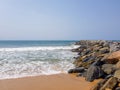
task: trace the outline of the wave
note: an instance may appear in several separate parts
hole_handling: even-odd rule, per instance
[[[0,79],[18,78],[23,77],[33,76],[44,75],[48,75],[62,73],[66,73],[69,69],[74,67],[73,63],[72,65],[73,59],[73,57],[77,55],[77,53],[69,51],[72,49],[79,47],[80,46],[75,45],[71,45],[69,46],[47,46],[31,47],[27,47],[9,48],[0,48]]]
[[[31,62],[23,64],[11,64],[13,65],[9,64],[5,64],[7,65],[3,67],[5,68],[0,68],[0,79],[6,79],[15,78],[26,77],[31,76],[46,75],[56,74],[63,73],[67,73],[66,71],[69,69],[74,67],[73,64],[67,61],[65,61],[54,64],[53,63],[51,64],[47,62],[38,61],[36,62]]]
[[[77,45],[72,45],[70,46],[47,46],[33,47],[26,47],[12,48],[0,48],[0,51],[30,51],[43,50],[68,50],[80,47]]]

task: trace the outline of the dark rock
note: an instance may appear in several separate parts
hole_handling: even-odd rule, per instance
[[[106,82],[100,89],[101,90],[113,90],[113,88],[117,85],[118,81],[117,83],[117,78],[113,77],[109,78]]]
[[[89,56],[85,58],[81,61],[86,62],[90,60],[94,60]]]
[[[109,75],[105,75],[107,76],[103,79],[108,79],[114,76],[111,74]]]
[[[80,52],[82,50],[79,48],[75,48],[77,49],[72,49],[72,52]]]
[[[118,88],[115,88],[115,90],[120,90],[120,87],[116,87]]]
[[[89,48],[84,51],[84,55],[86,55],[90,53],[91,51],[91,49]]]
[[[82,45],[79,47],[82,49],[86,49],[87,48],[86,44]]]
[[[88,81],[90,81],[90,82],[94,80],[95,79],[102,77],[103,73],[104,74],[100,67],[96,66],[90,66],[87,71],[85,79]]]
[[[120,79],[118,77],[118,81],[120,84]]]
[[[94,61],[95,60],[90,60],[86,62],[82,62],[81,65],[83,67],[86,69],[88,69]]]
[[[114,65],[112,64],[103,64],[102,66],[102,70],[107,74],[112,74],[115,70]]]
[[[79,73],[78,72],[77,77],[82,76],[82,77],[86,77],[86,71],[82,72],[84,73]]]
[[[94,66],[100,66],[104,63],[99,59],[92,64]]]
[[[83,74],[81,73],[79,73],[75,76],[80,77],[78,76],[83,76]]]
[[[71,69],[67,72],[70,73],[79,73],[84,72],[84,67],[80,67],[78,68]]]

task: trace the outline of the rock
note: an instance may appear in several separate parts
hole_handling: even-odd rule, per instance
[[[95,60],[95,57],[93,56],[87,56],[81,61],[86,62],[91,60]]]
[[[117,86],[119,86],[120,88],[120,84],[119,82]]]
[[[91,57],[87,57],[82,60],[84,62],[85,62],[89,61]]]
[[[77,49],[72,49],[72,52],[81,52],[83,51],[79,48],[75,48]]]
[[[94,61],[95,60],[90,60],[86,62],[82,62],[81,65],[83,67],[86,69],[88,69]]]
[[[109,42],[107,42],[105,41],[103,45],[103,47],[110,47]]]
[[[86,77],[86,71],[82,72],[84,73],[79,73],[78,72],[77,77],[82,76],[82,77]]]
[[[114,76],[115,77],[119,79],[120,79],[120,69],[119,69],[115,71]]]
[[[95,79],[99,78],[103,75],[103,71],[99,68],[101,67],[95,66],[90,66],[87,71],[85,79],[88,81],[90,81],[90,82],[94,80]]]
[[[100,55],[101,54],[109,53],[110,51],[108,47],[106,47],[99,50]]]
[[[80,77],[78,76],[83,76],[83,74],[81,73],[79,73],[75,76]]]
[[[116,69],[120,69],[120,62],[119,60],[115,66]]]
[[[72,63],[77,67],[81,67],[82,62],[82,58],[80,57],[79,57]]]
[[[95,85],[93,86],[91,90],[98,90],[104,85],[107,80],[105,79],[102,80]]]
[[[120,79],[118,79],[119,84],[120,83]]]
[[[112,77],[110,78],[106,81],[106,83],[99,89],[102,90],[113,90],[114,86],[115,87],[117,83],[117,78],[113,77]]]
[[[110,52],[114,52],[120,50],[120,43],[118,42],[111,42],[110,45]]]
[[[70,73],[79,73],[84,72],[84,67],[80,67],[78,68],[71,69],[67,72]]]
[[[114,76],[111,74],[110,74],[106,76],[105,79],[108,79]]]
[[[111,64],[116,64],[120,59],[120,51],[117,51],[112,53],[106,57],[105,62]]]
[[[91,49],[89,48],[85,50],[83,55],[86,55],[90,53],[91,51]]]
[[[99,59],[92,64],[94,66],[100,66],[104,63]]]
[[[83,75],[81,76],[86,77],[87,73],[86,71],[81,74]]]
[[[115,70],[114,65],[112,64],[103,64],[102,66],[102,70],[107,74],[112,74]]]
[[[120,87],[116,87],[118,88],[115,88],[115,90],[120,90]]]

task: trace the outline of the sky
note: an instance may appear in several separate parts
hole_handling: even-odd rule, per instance
[[[120,40],[120,0],[0,0],[0,40],[81,40],[85,39],[94,40],[100,39],[109,40]]]

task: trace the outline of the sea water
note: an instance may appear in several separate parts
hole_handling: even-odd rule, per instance
[[[77,53],[73,52],[71,52],[71,49],[79,47],[75,45],[74,44],[75,41],[0,41],[0,79],[16,78],[23,77],[31,76],[44,75],[48,75],[60,73],[66,73],[69,69],[74,67],[75,66],[71,63],[74,61],[73,57],[77,56]]]

